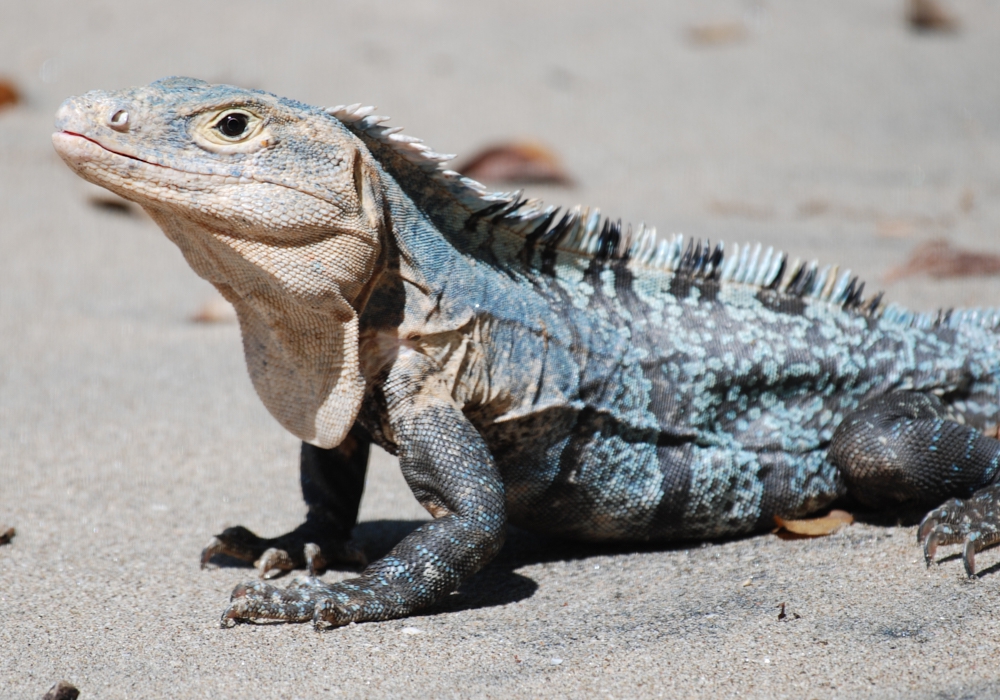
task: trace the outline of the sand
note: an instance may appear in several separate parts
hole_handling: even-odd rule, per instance
[[[990,0],[953,2],[958,32],[917,34],[906,25],[902,0],[675,3],[513,2],[91,2],[6,3],[0,12],[0,73],[21,88],[22,104],[0,112],[0,522],[18,528],[13,542],[0,547],[0,698],[37,698],[60,678],[76,684],[83,698],[324,697],[935,697],[1000,697],[1000,550],[979,556],[980,578],[967,582],[956,557],[925,569],[912,525],[860,522],[828,538],[784,541],[770,534],[722,543],[635,550],[570,545],[514,531],[501,557],[440,606],[414,618],[316,633],[307,625],[217,626],[232,587],[255,573],[232,564],[199,571],[198,553],[211,535],[235,523],[272,535],[294,527],[305,513],[298,490],[297,443],[266,414],[246,376],[237,326],[189,320],[213,295],[147,217],[105,206],[58,160],[49,143],[53,113],[64,97],[182,74],[265,89],[316,104],[369,102],[439,150],[467,154],[506,138],[541,142],[559,154],[577,187],[531,189],[555,204],[589,203],[626,220],[725,241],[762,240],[802,257],[848,265],[891,299],[919,309],[998,302],[1000,278],[908,278],[886,285],[883,277],[921,244],[939,238],[969,250],[1000,254],[1000,7]],[[381,453],[370,468],[358,536],[376,556],[424,518],[390,458]]]

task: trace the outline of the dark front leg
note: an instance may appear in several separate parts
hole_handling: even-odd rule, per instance
[[[318,626],[402,617],[440,600],[493,558],[503,544],[506,528],[505,491],[492,457],[478,431],[448,397],[440,398],[405,379],[386,385],[388,413],[399,456],[401,469],[416,497],[436,519],[408,534],[386,557],[373,563],[357,578],[330,584],[314,579],[299,580],[287,589],[278,589],[259,581],[241,585],[234,591],[232,604],[223,616],[223,622],[266,618],[293,621],[312,620]]]
[[[355,426],[340,445],[331,449],[324,449],[306,443],[302,444],[300,459],[300,482],[304,499],[308,507],[307,524],[311,522],[317,527],[344,541],[349,540],[353,529],[356,524],[370,455],[371,440],[362,428]]]
[[[291,532],[275,538],[263,538],[242,526],[230,527],[212,539],[201,554],[203,567],[215,554],[224,554],[255,563],[262,577],[305,566],[313,576],[320,569],[332,564],[363,566],[367,563],[362,550],[350,542],[353,528],[356,523],[369,457],[371,441],[363,429],[356,425],[340,445],[331,449],[324,449],[303,443],[300,458],[300,476],[302,492],[308,508],[305,522]]]
[[[929,505],[949,500],[926,516],[917,532],[929,564],[939,545],[964,542],[963,561],[970,577],[975,571],[974,554],[1000,540],[1000,441],[957,421],[938,397],[912,392],[897,392],[868,401],[844,419],[833,436],[828,457],[842,470],[851,494],[867,505],[904,504]]]

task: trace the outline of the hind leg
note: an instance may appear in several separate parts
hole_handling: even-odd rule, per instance
[[[974,575],[974,553],[1000,541],[1000,442],[961,422],[937,397],[914,392],[897,392],[872,399],[847,416],[834,433],[828,457],[842,472],[851,494],[864,504],[875,507],[891,504],[933,504],[952,498],[925,517],[918,531],[928,563],[932,560],[938,545],[963,542],[963,559],[968,576]]]

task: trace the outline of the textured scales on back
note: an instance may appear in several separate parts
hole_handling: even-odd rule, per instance
[[[301,471],[308,516],[299,529],[275,538],[261,538],[243,527],[228,528],[206,546],[202,564],[221,553],[256,561],[262,575],[305,566],[311,573],[283,590],[258,581],[237,586],[222,622],[258,619],[313,620],[317,627],[404,616],[441,598],[489,561],[502,546],[508,521],[541,532],[588,540],[671,540],[745,534],[770,527],[775,516],[803,516],[847,495],[872,508],[947,503],[930,513],[917,531],[929,562],[939,544],[962,542],[966,571],[972,576],[975,552],[1000,540],[1000,444],[994,437],[1000,411],[1000,312],[982,309],[920,315],[863,295],[864,286],[847,270],[796,261],[761,245],[725,248],[602,219],[600,211],[577,207],[564,213],[516,193],[495,193],[441,165],[448,160],[359,105],[322,110],[260,92],[172,77],[140,89],[92,93],[66,101],[57,118],[56,148],[74,171],[144,206],[199,273],[237,307],[250,376],[270,413],[303,441]],[[372,442],[394,453],[416,498],[434,517],[352,580],[328,584],[315,576],[327,564],[365,565],[364,554],[350,542]]]

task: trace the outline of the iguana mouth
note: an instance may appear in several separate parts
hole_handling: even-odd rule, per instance
[[[221,173],[204,172],[197,170],[186,170],[168,165],[146,160],[137,156],[112,149],[95,139],[74,131],[63,129],[53,133],[53,138],[61,136],[80,138],[95,145],[105,152],[126,158],[143,164],[160,168],[184,175],[195,175],[201,177],[228,179],[234,176]],[[272,185],[315,196],[323,201],[330,201],[311,193],[304,192],[300,189],[274,179],[249,176],[241,173],[238,177],[243,181],[253,181]]]
[[[60,130],[57,134],[80,138],[92,143],[99,147],[104,151],[152,166],[170,168],[158,163],[148,161],[133,155],[112,149],[92,138],[80,133],[67,130]]]

